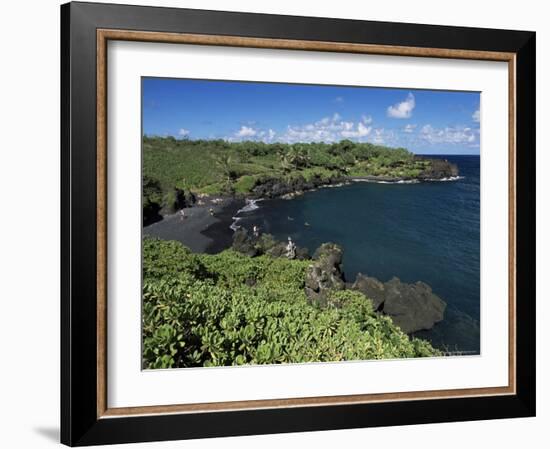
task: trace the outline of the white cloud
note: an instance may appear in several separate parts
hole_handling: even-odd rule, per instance
[[[295,125],[288,125],[283,131],[277,132],[270,128],[256,128],[244,125],[238,130],[225,139],[229,141],[236,141],[251,140],[262,141],[267,143],[278,142],[290,143],[305,142],[326,142],[328,143],[337,142],[344,139],[352,139],[358,141],[373,141],[373,136],[372,117],[364,115],[357,121],[345,121],[340,114],[335,113],[331,116],[324,117],[314,122]],[[392,132],[382,130],[378,130],[378,136],[377,141],[381,141],[382,137],[393,139],[395,137]]]
[[[341,134],[343,137],[350,138],[357,138],[364,137],[370,134],[372,127],[368,127],[362,123],[358,122],[356,130],[351,129],[347,129],[342,131]]]
[[[415,124],[408,124],[403,128],[403,132],[408,133],[412,133],[417,127],[417,125]]]
[[[190,132],[189,130],[182,128],[178,131],[178,135],[184,137],[185,137],[189,136]]]
[[[244,126],[241,126],[240,130],[235,133],[236,138],[237,137],[252,137],[256,136],[257,132],[254,128],[246,126],[242,125]]]
[[[262,130],[258,131],[256,135],[257,139],[261,140],[267,143],[273,142],[276,135],[275,131],[271,129],[267,129],[269,130]]]
[[[404,101],[401,102],[387,108],[387,113],[388,117],[403,119],[405,118],[409,118],[412,116],[412,112],[415,107],[415,98],[413,94],[409,93]]]
[[[480,109],[477,109],[472,115],[472,120],[479,123],[480,121]]]
[[[279,140],[282,142],[294,143],[295,142],[332,142],[339,141],[343,139],[363,139],[369,135],[372,129],[369,125],[373,120],[369,117],[363,116],[360,121],[344,121],[337,112],[331,117],[325,117],[315,122],[302,125],[289,125],[284,134],[281,135]]]
[[[419,137],[426,142],[433,144],[445,143],[452,144],[473,144],[477,143],[479,130],[470,128],[470,127],[457,126],[441,128],[436,128],[429,124],[422,127],[419,133]]]
[[[335,98],[334,101],[336,103],[342,103],[344,102],[344,98],[340,96],[339,96]]]
[[[251,140],[254,141],[262,141],[268,143],[274,142],[277,134],[272,128],[266,129],[255,128],[244,125],[239,129],[231,135],[223,138],[230,142],[235,142]]]
[[[381,129],[376,129],[374,133],[373,140],[373,142],[377,144],[381,144],[385,143],[384,134],[384,130],[383,128]]]

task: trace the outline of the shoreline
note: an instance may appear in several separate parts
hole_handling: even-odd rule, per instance
[[[264,200],[282,198],[283,199],[291,199],[304,193],[324,188],[333,188],[348,185],[352,183],[361,182],[384,184],[414,184],[438,182],[454,182],[464,179],[464,176],[459,175],[453,176],[454,175],[432,178],[420,178],[398,177],[371,175],[365,176],[348,176],[328,179],[327,181],[311,185],[307,183],[301,188],[272,194],[265,196],[259,196],[252,193],[241,197],[247,200],[262,201]]]
[[[181,219],[180,211],[174,214],[164,216],[162,220],[142,228],[142,235],[156,237],[165,240],[173,240],[178,241],[196,253],[217,253],[231,246],[233,232],[230,228],[235,214],[245,203],[246,201],[228,197],[217,197],[207,201],[203,201],[203,204],[181,209],[186,217]],[[212,208],[213,214],[209,213]]]
[[[347,177],[336,181],[332,180],[325,184],[321,184],[309,189],[292,191],[278,196],[269,197],[239,196],[203,196],[198,204],[183,208],[174,214],[166,215],[159,221],[143,227],[142,234],[167,240],[176,240],[188,247],[192,252],[214,254],[231,247],[234,232],[239,228],[239,213],[259,208],[257,203],[272,199],[281,199],[290,200],[309,192],[313,192],[319,189],[341,187],[358,182],[405,185],[429,182],[442,182],[457,181],[465,177],[461,176],[435,179],[410,179],[381,176],[366,176],[364,177]],[[186,216],[183,220],[179,214],[182,210]],[[213,209],[213,215],[209,212]]]
[[[212,254],[218,253],[232,246],[234,230],[232,227],[235,221],[235,217],[238,213],[246,204],[245,200],[233,199],[221,206],[215,214],[216,221],[205,228],[200,233],[211,241],[204,251],[205,253]]]

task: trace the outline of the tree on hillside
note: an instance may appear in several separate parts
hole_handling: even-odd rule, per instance
[[[284,173],[287,173],[291,171],[293,167],[293,165],[289,156],[288,152],[284,149],[280,149],[277,151],[279,158],[280,164],[280,168],[282,169]]]
[[[355,144],[351,141],[347,139],[345,139],[330,146],[329,153],[335,156],[340,156],[347,153],[353,149],[356,144]]]
[[[310,161],[310,156],[308,151],[305,147],[298,145],[293,145],[288,148],[278,151],[281,167],[284,172],[289,172],[294,169],[298,169],[303,168],[308,166]]]
[[[233,164],[233,159],[231,154],[227,151],[223,151],[216,155],[214,159],[215,163],[220,170],[223,176],[223,181],[230,183],[236,179],[236,173]]]
[[[291,158],[293,164],[295,168],[299,168],[308,167],[310,164],[310,157],[308,149],[306,146],[298,144],[293,144],[290,150]]]

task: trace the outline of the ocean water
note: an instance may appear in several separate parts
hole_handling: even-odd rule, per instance
[[[461,178],[454,181],[429,182],[412,184],[385,184],[357,182],[345,186],[320,189],[289,200],[280,199],[259,201],[256,208],[250,207],[238,214],[238,225],[251,229],[254,224],[260,226],[262,232],[273,234],[278,239],[293,238],[298,245],[307,247],[311,253],[323,242],[336,242],[344,248],[343,267],[347,281],[352,282],[359,272],[386,281],[395,276],[406,282],[424,281],[448,304],[445,319],[431,330],[417,333],[417,336],[431,340],[434,345],[453,351],[479,353],[480,275],[480,156],[444,156],[458,165]]]

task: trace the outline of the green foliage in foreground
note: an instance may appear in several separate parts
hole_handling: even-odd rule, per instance
[[[392,148],[366,143],[361,143],[345,140],[335,143],[301,143],[291,144],[255,142],[251,141],[230,143],[222,140],[193,140],[144,136],[143,141],[143,176],[156,181],[164,189],[177,189],[209,194],[250,194],[256,183],[268,178],[275,178],[285,180],[302,176],[307,182],[313,177],[324,180],[340,176],[367,176],[416,177],[430,164],[429,160],[415,159],[412,153],[402,148]]]
[[[348,291],[335,292],[331,302],[339,306],[321,309],[309,303],[304,292],[304,280],[306,269],[311,262],[261,256],[253,258],[228,250],[216,255],[194,254],[178,243],[146,238],[143,242],[143,368],[157,368],[334,361],[431,356],[440,354],[427,341],[411,339],[392,323],[390,318],[375,313],[370,302],[360,292]]]

